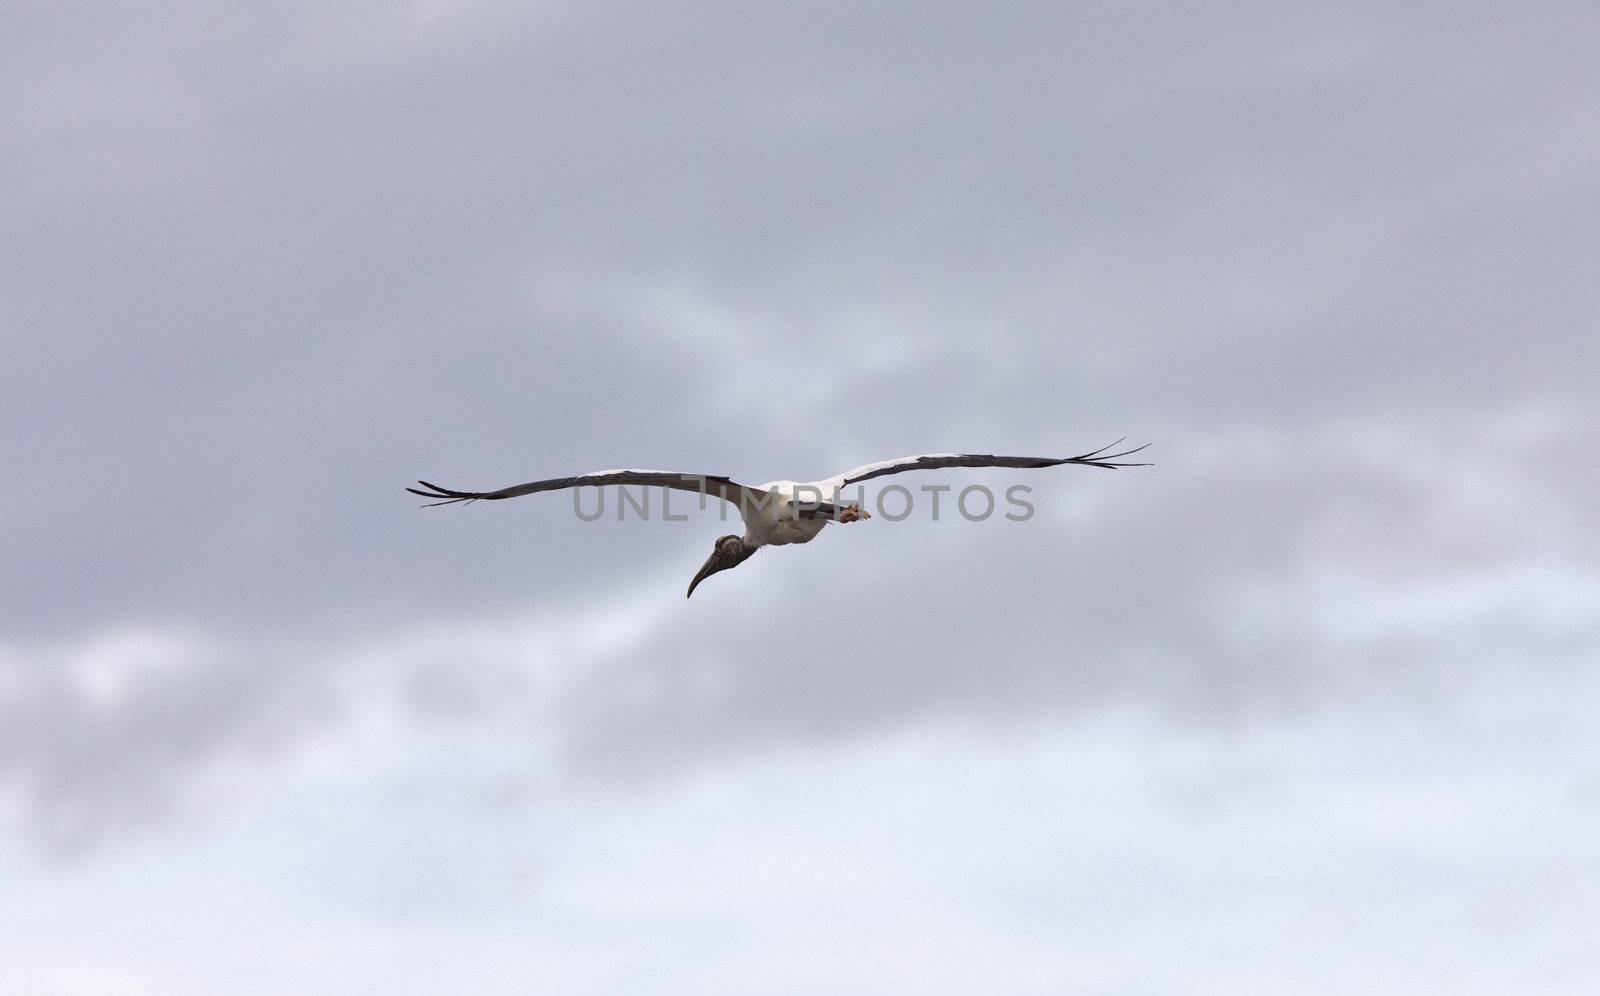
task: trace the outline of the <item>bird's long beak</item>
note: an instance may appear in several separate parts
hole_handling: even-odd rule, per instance
[[[720,550],[715,550],[692,580],[687,591],[686,598],[691,597],[696,587],[706,578],[730,566],[722,556]]]

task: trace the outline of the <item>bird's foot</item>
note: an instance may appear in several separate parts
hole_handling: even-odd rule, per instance
[[[838,518],[839,523],[849,523],[870,518],[869,514],[861,509],[859,504],[852,504],[841,509]]]

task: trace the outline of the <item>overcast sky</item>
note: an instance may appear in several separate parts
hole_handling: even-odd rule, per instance
[[[363,1],[259,6],[23,3],[0,40],[0,455],[0,954],[8,984],[29,992],[876,993],[1592,992],[1600,982],[1600,526],[1596,526],[1600,280],[1600,17],[1589,4],[633,5]],[[880,517],[762,555],[682,596],[724,524],[711,509],[684,522],[578,520],[567,494],[426,510],[400,489],[419,478],[472,489],[622,466],[801,481],[919,451],[1074,454],[1122,436],[1152,444],[1150,469],[944,472],[872,483],[1031,486],[1032,518]]]

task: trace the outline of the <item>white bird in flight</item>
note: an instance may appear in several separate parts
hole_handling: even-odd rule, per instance
[[[986,467],[1037,468],[1071,464],[1109,469],[1150,465],[1122,461],[1150,444],[1110,454],[1121,440],[1090,452],[1066,458],[1021,457],[966,454],[935,454],[910,456],[862,466],[816,482],[775,481],[756,486],[739,485],[727,477],[635,469],[608,470],[517,485],[488,492],[463,492],[443,488],[425,481],[417,481],[425,490],[406,488],[409,493],[438,500],[429,505],[505,499],[534,493],[586,486],[625,485],[655,486],[716,497],[739,508],[746,534],[719,536],[708,559],[690,583],[686,598],[710,575],[739,565],[763,547],[811,542],[828,522],[850,523],[871,518],[856,504],[839,506],[834,502],[842,488],[874,478],[915,470]]]

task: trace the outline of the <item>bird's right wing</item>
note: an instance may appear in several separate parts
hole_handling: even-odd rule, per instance
[[[516,485],[489,492],[466,492],[447,489],[425,481],[417,481],[425,490],[406,488],[409,493],[440,500],[429,503],[435,505],[482,500],[500,500],[535,493],[587,486],[624,485],[656,486],[693,493],[709,495],[734,504],[741,509],[766,500],[766,493],[757,488],[738,484],[725,477],[660,471],[627,469],[599,471],[572,477],[559,478]]]
[[[1108,469],[1149,465],[1144,463],[1128,462],[1121,460],[1146,448],[1141,446],[1117,452],[1109,452],[1123,441],[1119,441],[1084,454],[1062,458],[1002,456],[978,454],[930,454],[904,457],[858,467],[821,482],[825,490],[834,491],[845,486],[883,476],[916,470],[991,467],[1014,468],[1038,468],[1062,465],[1080,465]]]

